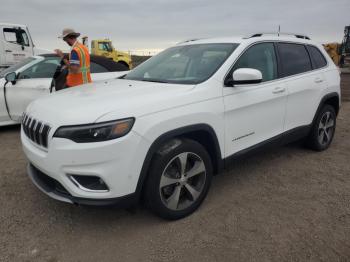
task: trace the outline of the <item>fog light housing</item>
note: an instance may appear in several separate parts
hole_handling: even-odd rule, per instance
[[[93,176],[79,175],[68,174],[68,176],[73,183],[74,184],[79,188],[82,190],[89,192],[100,192],[98,193],[104,192],[108,192],[109,190],[108,186],[106,184],[103,180],[103,179],[97,176]]]

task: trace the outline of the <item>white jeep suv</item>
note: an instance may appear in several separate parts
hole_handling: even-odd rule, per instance
[[[279,36],[257,34],[247,38],[230,38],[191,40],[179,44],[166,50],[150,59],[119,79],[72,88],[35,101],[28,107],[23,117],[21,136],[24,151],[29,160],[28,174],[35,185],[52,198],[71,203],[94,205],[107,205],[111,204],[130,205],[142,199],[159,216],[169,219],[177,219],[188,215],[198,208],[208,192],[213,174],[217,174],[235,157],[272,143],[286,143],[303,138],[311,148],[320,151],[328,148],[334,135],[337,115],[340,107],[340,76],[337,68],[321,46],[301,35]]]

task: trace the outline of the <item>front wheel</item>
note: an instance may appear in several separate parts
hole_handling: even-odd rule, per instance
[[[126,71],[130,70],[129,65],[124,62],[117,62],[118,70],[119,71]]]
[[[182,218],[194,212],[200,205],[206,196],[210,186],[213,172],[210,156],[202,145],[195,141],[186,139],[175,139],[165,144],[156,154],[152,162],[146,189],[146,199],[151,210],[161,217],[173,220]]]

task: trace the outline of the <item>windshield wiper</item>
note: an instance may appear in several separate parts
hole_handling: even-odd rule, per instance
[[[170,83],[164,80],[156,79],[148,78],[144,79],[146,78],[142,79],[139,80],[141,81],[151,82],[162,83]]]
[[[123,75],[115,78],[118,79],[124,79],[127,74],[125,74]]]

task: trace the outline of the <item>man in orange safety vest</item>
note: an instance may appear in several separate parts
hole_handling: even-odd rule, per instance
[[[76,39],[81,35],[70,28],[65,28],[62,33],[62,35],[58,37],[61,38],[72,48],[69,55],[69,60],[65,59],[63,52],[57,48],[55,51],[58,56],[62,58],[63,63],[68,67],[68,74],[66,80],[66,86],[71,87],[80,85],[92,82],[90,72],[90,57],[88,48]]]

